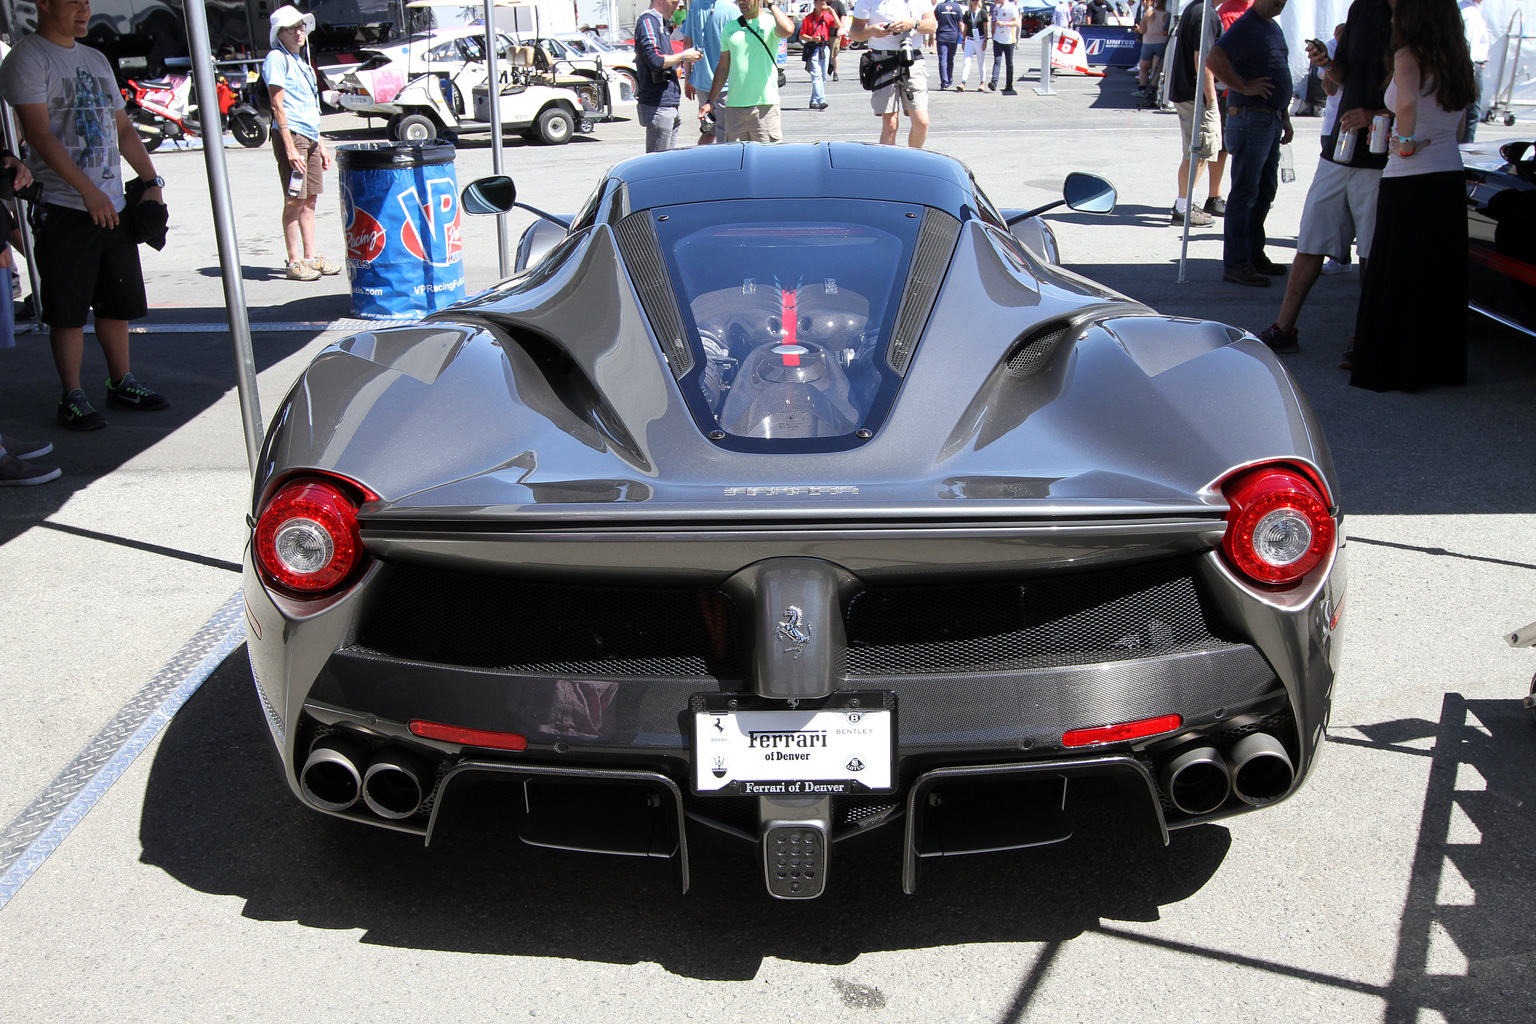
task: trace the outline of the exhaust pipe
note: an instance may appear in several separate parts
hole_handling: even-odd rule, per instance
[[[425,795],[424,780],[432,778],[430,766],[420,757],[399,747],[387,747],[380,750],[368,765],[362,781],[362,794],[366,804],[373,812],[386,819],[397,820],[409,817],[419,810]]]
[[[1165,763],[1161,775],[1162,789],[1179,810],[1191,815],[1201,815],[1214,812],[1224,804],[1231,790],[1231,774],[1225,760],[1214,747],[1202,746],[1185,752]]]
[[[361,790],[362,778],[358,766],[364,759],[363,749],[354,741],[339,735],[330,735],[316,742],[300,774],[301,789],[307,800],[320,809],[331,811],[346,810],[356,803]]]
[[[1242,800],[1255,806],[1275,801],[1288,793],[1294,780],[1294,768],[1285,747],[1273,736],[1263,733],[1253,733],[1239,740],[1228,753],[1233,789]]]

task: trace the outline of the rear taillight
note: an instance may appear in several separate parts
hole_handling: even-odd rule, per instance
[[[270,581],[304,595],[317,595],[333,589],[351,578],[365,558],[356,515],[357,503],[340,485],[322,479],[290,483],[278,491],[258,517],[254,541],[256,563]]]
[[[1226,516],[1227,530],[1221,546],[1228,561],[1239,572],[1257,582],[1268,585],[1293,584],[1317,567],[1334,547],[1337,528],[1318,485],[1298,468],[1283,463],[1250,468],[1229,478],[1221,487],[1231,507]]]

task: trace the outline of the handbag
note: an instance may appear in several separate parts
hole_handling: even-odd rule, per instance
[[[771,61],[777,66],[778,56],[775,50],[769,47],[766,41],[747,20],[745,16],[738,16],[738,24],[747,30],[752,36],[758,40],[770,57]],[[787,84],[787,75],[783,67],[777,67],[777,85],[781,88]]]
[[[899,50],[895,51],[884,57],[878,56],[876,51],[866,49],[860,57],[859,76],[860,85],[867,91],[875,91],[893,83],[904,77],[908,66]]]

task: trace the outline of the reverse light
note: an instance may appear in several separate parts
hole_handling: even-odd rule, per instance
[[[1062,744],[1066,747],[1078,747],[1128,741],[1178,730],[1182,724],[1181,715],[1171,714],[1132,722],[1070,730],[1062,735]]]
[[[1284,463],[1251,468],[1228,479],[1222,488],[1231,508],[1225,517],[1228,527],[1221,547],[1229,563],[1242,574],[1261,584],[1282,585],[1297,582],[1324,560],[1335,544],[1336,526],[1318,485],[1300,470]]]
[[[515,733],[459,727],[423,720],[411,720],[408,725],[410,732],[419,737],[470,746],[513,751],[525,750],[528,744],[525,736]]]
[[[313,597],[337,587],[351,576],[365,558],[356,515],[357,503],[338,484],[323,480],[308,480],[289,484],[277,492],[258,518],[254,539],[256,562],[268,578],[283,588]]]

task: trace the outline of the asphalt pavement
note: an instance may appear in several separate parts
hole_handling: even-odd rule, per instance
[[[157,152],[173,223],[164,252],[143,251],[152,311],[133,338],[134,371],[174,403],[158,414],[108,411],[109,429],[74,435],[54,423],[57,388],[45,336],[27,333],[0,355],[0,433],[53,441],[62,480],[0,491],[0,819],[0,873],[26,861],[25,882],[0,895],[0,1015],[6,1021],[526,1020],[1246,1021],[1525,1022],[1536,999],[1535,915],[1536,727],[1519,703],[1536,668],[1536,651],[1508,649],[1501,636],[1536,617],[1536,476],[1524,466],[1535,441],[1536,343],[1475,321],[1468,386],[1409,395],[1356,391],[1336,365],[1353,327],[1359,274],[1323,277],[1300,319],[1302,352],[1284,360],[1323,419],[1342,478],[1350,561],[1346,648],[1324,760],[1300,794],[1274,809],[1175,833],[1168,848],[1118,833],[1111,814],[1057,848],[944,861],[917,896],[903,898],[891,849],[848,855],[827,898],[804,905],[772,902],[747,859],[709,850],[695,860],[694,891],[678,898],[664,873],[625,859],[550,853],[518,845],[494,802],[475,808],[435,847],[312,814],[287,795],[270,757],[243,647],[224,657],[246,528],[248,476],[202,152]],[[1256,332],[1272,320],[1283,292],[1221,282],[1219,226],[1193,230],[1185,283],[1178,281],[1182,233],[1168,225],[1179,147],[1176,115],[1133,108],[1131,75],[1054,78],[1055,96],[1038,96],[1032,69],[1013,95],[933,92],[930,148],[963,159],[999,207],[1033,207],[1056,196],[1067,171],[1098,171],[1120,191],[1113,215],[1052,215],[1066,266],[1173,315],[1218,319]],[[263,407],[269,414],[309,357],[350,328],[347,276],[307,284],[283,280],[279,175],[270,150],[226,149]],[[555,148],[508,140],[506,164],[525,203],[574,211],[608,166],[643,149],[642,130],[627,120]],[[786,141],[873,140],[879,128],[850,67],[822,112],[808,110],[805,74],[793,65],[784,114]],[[1297,182],[1282,186],[1270,223],[1272,259],[1287,263],[1317,148],[1318,120],[1297,119]],[[494,220],[465,218],[466,277],[472,291],[497,279]],[[341,219],[334,176],[320,205],[322,252],[341,259]],[[465,136],[456,161],[460,184],[491,170],[488,139]],[[381,138],[340,114],[323,123],[332,145]],[[87,338],[87,392],[100,400],[105,369]],[[173,685],[199,658],[217,666],[196,691]],[[30,851],[4,845],[43,820],[55,824]],[[1483,140],[1520,137],[1519,126],[1482,126]],[[113,762],[101,737],[130,736]],[[159,733],[154,712],[186,703]],[[105,761],[115,784],[89,783]],[[508,217],[514,239],[530,216]]]

